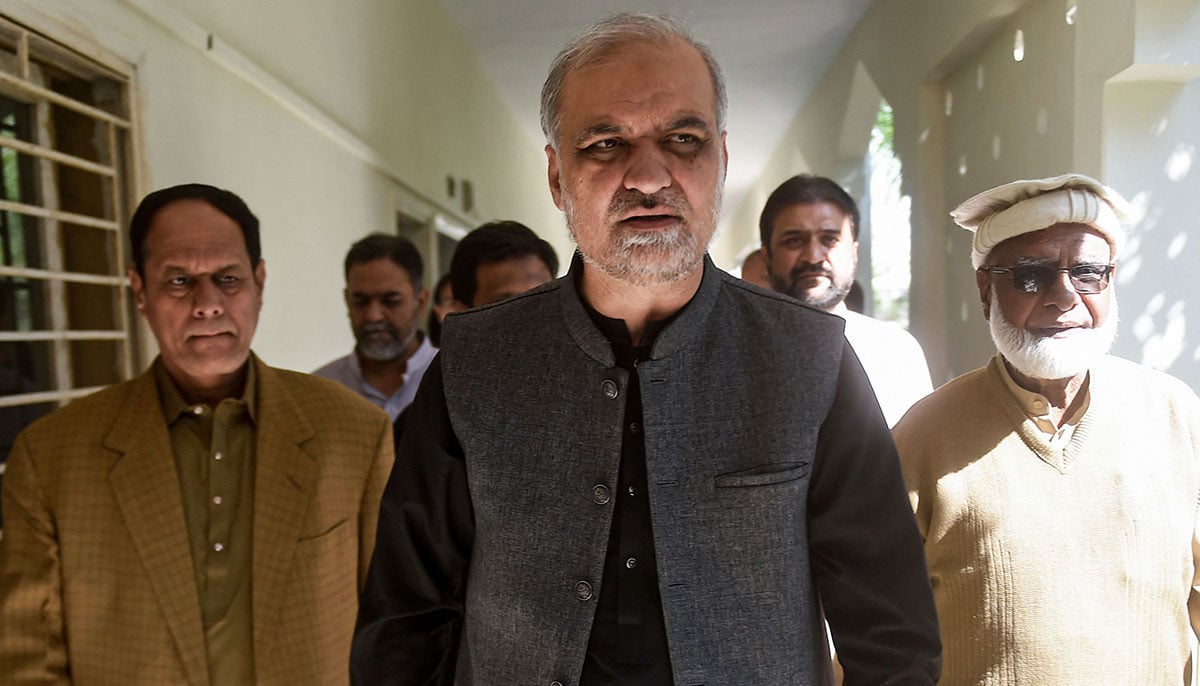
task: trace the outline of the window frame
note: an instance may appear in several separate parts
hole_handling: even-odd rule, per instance
[[[53,404],[56,408],[107,386],[77,383],[75,342],[114,342],[112,353],[104,353],[117,380],[128,380],[143,365],[145,335],[133,306],[127,273],[128,213],[140,190],[139,157],[140,128],[133,66],[72,33],[67,41],[27,25],[0,11],[0,37],[6,57],[0,71],[0,95],[30,108],[32,123],[30,141],[0,135],[0,147],[29,158],[39,189],[33,201],[0,198],[0,212],[17,214],[34,224],[31,230],[38,233],[44,261],[36,267],[0,264],[0,278],[40,284],[45,291],[44,301],[34,306],[45,308],[43,328],[0,330],[0,343],[36,343],[49,345],[49,388],[0,396],[0,409]],[[102,286],[111,291],[110,300],[98,306],[111,307],[113,328],[71,328],[67,294],[71,284]],[[39,82],[42,63],[91,84],[110,81],[116,89],[114,113],[51,89],[51,84]],[[67,225],[108,232],[104,274],[71,269],[64,263],[72,233]],[[105,207],[104,218],[63,209],[56,164],[96,176],[97,187],[89,199]],[[89,134],[98,137],[99,162],[55,149],[66,136],[46,124],[54,107],[87,120]],[[6,453],[0,458],[0,475],[4,475]]]

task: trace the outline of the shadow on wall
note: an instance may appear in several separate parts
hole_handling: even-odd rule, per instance
[[[1197,168],[1200,127],[1194,113],[1200,110],[1200,79],[1183,82],[1117,80],[1105,88],[1105,181],[1123,193],[1133,206],[1134,220],[1116,280],[1121,308],[1120,333],[1113,353],[1173,374],[1200,391],[1200,273],[1200,172]]]
[[[1200,347],[1194,327],[1189,338],[1188,322],[1200,321],[1200,298],[1193,296],[1199,290],[1191,276],[1200,261],[1200,257],[1187,229],[1164,219],[1169,213],[1168,203],[1155,200],[1155,191],[1141,191],[1130,200],[1139,218],[1131,232],[1129,243],[1117,275],[1122,313],[1122,337],[1116,346],[1116,353],[1157,369],[1167,371],[1187,381],[1195,388],[1200,377]]]

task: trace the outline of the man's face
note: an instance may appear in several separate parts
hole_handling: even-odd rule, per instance
[[[717,129],[715,95],[707,66],[698,51],[683,42],[674,41],[665,46],[636,41],[622,45],[597,64],[576,69],[566,76],[561,97],[558,151],[547,145],[549,183],[556,205],[565,213],[570,231],[586,263],[630,285],[673,283],[698,268],[716,227],[727,158],[724,132]]]
[[[476,270],[477,287],[472,305],[477,306],[498,302],[536,287],[553,279],[553,275],[539,256],[531,254],[525,256],[480,264]]]
[[[246,363],[261,307],[265,273],[263,262],[252,268],[241,228],[233,220],[203,200],[177,200],[159,209],[151,222],[145,245],[145,278],[130,270],[131,285],[137,306],[146,319],[158,343],[165,369],[184,390],[213,388],[240,371]]]
[[[415,292],[412,281],[407,271],[386,257],[351,265],[347,277],[347,285],[344,294],[349,316],[359,352],[369,359],[379,361],[406,359],[408,350],[415,337],[421,313],[428,298],[428,290],[423,288]]]
[[[1040,380],[1070,378],[1083,373],[1110,348],[1117,327],[1116,304],[1112,285],[1095,294],[1078,294],[1072,285],[1067,273],[1056,271],[1052,282],[1044,288],[1017,287],[1010,272],[996,274],[980,270],[976,275],[981,298],[994,342],[1007,361],[1021,373]],[[1058,224],[1047,229],[1011,238],[997,245],[988,256],[984,266],[993,267],[1035,266],[1064,269],[1086,265],[1107,266],[1111,259],[1111,249],[1106,240],[1088,226],[1079,224]]]
[[[765,246],[771,283],[774,290],[788,295],[812,307],[828,311],[842,303],[853,284],[857,262],[858,242],[854,239],[851,218],[833,203],[817,202],[791,205],[779,212],[774,219],[769,246]]]

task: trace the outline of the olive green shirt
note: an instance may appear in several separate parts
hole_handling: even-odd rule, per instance
[[[225,398],[215,407],[187,404],[160,361],[155,360],[154,373],[177,467],[206,640],[209,683],[235,686],[254,683],[253,628],[251,598],[253,521],[256,378],[253,364],[248,363],[245,387],[240,398]]]

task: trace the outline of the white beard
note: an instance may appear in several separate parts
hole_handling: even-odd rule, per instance
[[[1013,325],[1003,316],[994,288],[991,293],[989,325],[992,338],[998,350],[1015,369],[1031,378],[1051,380],[1071,378],[1086,372],[1109,351],[1116,336],[1118,317],[1116,299],[1111,297],[1109,313],[1101,327],[1090,329],[1077,329],[1064,338],[1039,337]]]

